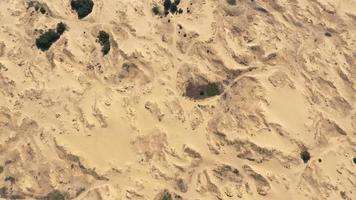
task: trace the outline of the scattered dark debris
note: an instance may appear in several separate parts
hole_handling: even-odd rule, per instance
[[[230,5],[236,5],[236,0],[226,0],[226,2]]]
[[[37,38],[35,43],[36,43],[37,48],[43,51],[45,51],[49,49],[53,43],[57,41],[64,32],[66,29],[66,25],[63,23],[61,22],[57,24],[57,26],[56,30],[50,29],[42,34]]]
[[[325,36],[330,37],[332,37],[332,34],[329,32],[325,32]]]
[[[321,157],[320,159],[319,157],[318,162],[321,163],[322,161]]]
[[[186,92],[185,95],[191,98],[196,99],[203,99],[219,95],[222,93],[222,87],[218,84],[220,83],[210,83],[202,85],[195,85],[191,83],[190,82],[186,88]]]
[[[89,15],[92,11],[94,6],[94,2],[91,0],[71,0],[71,8],[76,11],[79,19],[81,19]]]
[[[309,152],[307,150],[303,150],[300,154],[301,158],[304,162],[305,163],[306,163],[310,160],[311,156]]]
[[[98,40],[100,44],[102,47],[101,51],[103,54],[104,55],[108,54],[111,48],[110,42],[110,38],[109,34],[104,31],[100,31],[98,36]]]
[[[187,37],[187,34],[185,33],[184,32],[183,37]]]

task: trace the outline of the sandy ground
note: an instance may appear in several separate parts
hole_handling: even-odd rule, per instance
[[[68,0],[41,0],[48,11],[47,16],[29,8],[27,0],[0,0],[0,196],[4,199],[12,199],[145,200],[231,200],[241,199],[252,200],[293,200],[356,199],[356,165],[353,160],[356,155],[356,0],[237,0],[236,5],[230,5],[224,0],[181,0],[179,7],[185,11],[181,14],[160,17],[152,14],[153,0],[94,0],[94,9],[90,15],[79,21]],[[58,22],[65,22],[69,28],[47,52],[36,49],[35,42],[41,30],[53,29]],[[213,97],[196,99],[187,95],[187,85],[199,86],[209,82],[219,83],[221,94]],[[108,55],[103,56],[96,38],[100,29],[110,34],[111,50]],[[301,151],[308,151],[312,158],[305,164],[301,158]]]

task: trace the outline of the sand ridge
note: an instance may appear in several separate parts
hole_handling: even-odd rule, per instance
[[[225,0],[181,0],[179,6],[184,12],[160,17],[151,12],[155,4],[163,5],[161,1],[116,0],[94,0],[93,12],[80,20],[67,0],[38,1],[47,11],[43,14],[28,6],[30,0],[2,0],[0,11],[0,197],[4,199],[72,199],[113,200],[120,199],[143,200],[182,199],[187,200],[272,199],[314,199],[356,199],[356,180],[355,167],[356,147],[356,22],[356,0],[236,0],[236,5],[231,5]],[[35,41],[44,31],[55,27],[60,22],[64,22],[68,28],[47,52],[36,48]],[[102,29],[110,35],[111,51],[104,57],[96,37]],[[309,151],[311,158],[305,163],[301,158],[302,151]],[[216,87],[220,91],[215,95]]]

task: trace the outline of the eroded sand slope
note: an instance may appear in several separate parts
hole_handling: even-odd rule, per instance
[[[80,21],[71,9],[69,0],[40,1],[47,6],[49,14],[44,15],[29,8],[26,0],[0,0],[0,194],[2,198],[49,199],[55,196],[70,199],[96,200],[103,199],[161,200],[168,191],[173,199],[197,200],[210,199],[268,199],[272,200],[329,199],[356,199],[356,165],[353,161],[356,151],[356,0],[240,0],[234,5],[230,5],[224,0],[181,0],[180,6],[184,13],[160,18],[152,14],[153,1],[123,0],[95,0],[94,12]],[[59,22],[65,22],[69,28],[46,53],[37,49],[34,42],[42,30],[53,28]],[[100,29],[108,32],[111,38],[111,52],[103,57],[96,38]],[[218,83],[221,94],[210,98],[199,98],[198,88],[209,83]],[[304,149],[310,153],[311,159],[305,164],[299,155]],[[197,99],[187,97],[189,92]]]

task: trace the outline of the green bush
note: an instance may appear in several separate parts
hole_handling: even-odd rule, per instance
[[[167,192],[165,192],[165,194],[163,196],[162,200],[172,200],[171,194]]]
[[[153,9],[152,7],[152,12],[156,15],[161,15],[161,11],[158,5],[154,5]]]
[[[91,13],[94,6],[94,2],[91,0],[72,0],[71,3],[71,5],[72,9],[76,11],[79,19],[81,19],[85,17]]]
[[[43,34],[38,38],[36,40],[36,46],[43,51],[45,51],[49,49],[53,43],[57,41],[60,37],[60,35],[52,29],[49,30]]]
[[[66,28],[66,25],[62,22],[61,22],[57,24],[57,26],[56,30],[59,35],[61,35],[65,32]]]
[[[45,51],[49,49],[53,43],[57,41],[64,32],[66,29],[66,25],[62,22],[61,22],[57,24],[56,30],[50,29],[41,35],[37,38],[35,43],[37,47],[38,48],[43,51]]]
[[[31,1],[28,3],[29,7],[34,7],[37,12],[41,12],[43,14],[47,13],[47,11],[45,5],[40,3],[41,2],[35,1]]]
[[[171,7],[172,2],[170,1],[172,0],[164,0],[163,7],[164,5],[164,10],[167,11],[169,11]]]
[[[102,50],[103,55],[104,55],[108,54],[111,48],[110,42],[110,38],[109,34],[104,31],[100,31],[98,36],[98,40],[100,44],[102,47],[101,52]]]
[[[220,94],[220,90],[218,84],[216,83],[209,83],[207,86],[206,90],[207,96],[212,97],[210,96],[215,96]]]
[[[178,9],[176,4],[174,3],[172,3],[170,7],[170,11],[172,14],[176,13]]]
[[[300,154],[301,158],[304,162],[305,163],[307,163],[310,159],[311,158],[310,154],[307,150],[303,150]]]

